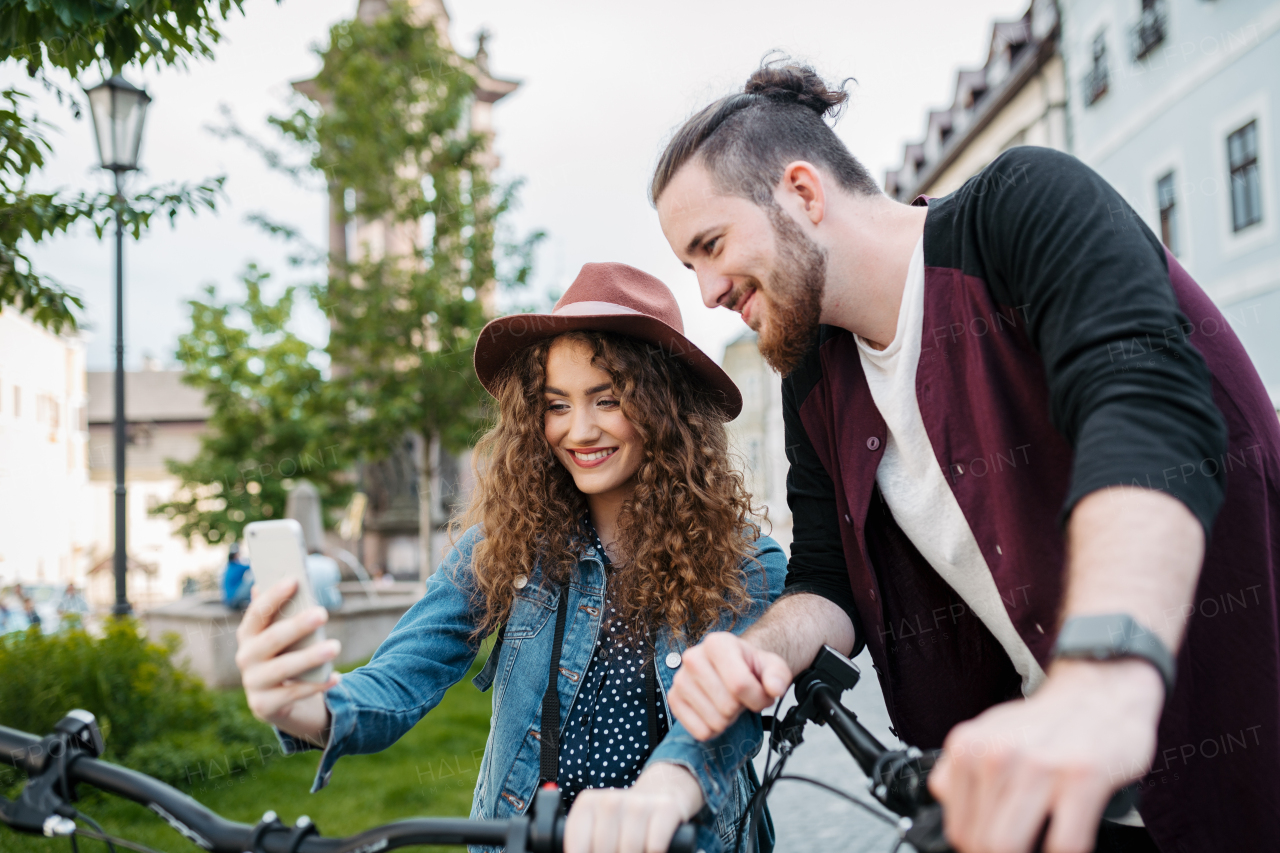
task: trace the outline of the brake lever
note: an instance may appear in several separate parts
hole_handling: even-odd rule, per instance
[[[943,827],[943,814],[941,806],[935,803],[924,807],[918,811],[903,835],[904,840],[921,853],[952,853],[952,849],[946,838]]]
[[[77,827],[71,817],[74,811],[55,790],[58,780],[55,774],[47,771],[29,780],[16,801],[0,797],[0,822],[20,831],[52,837],[71,835]]]

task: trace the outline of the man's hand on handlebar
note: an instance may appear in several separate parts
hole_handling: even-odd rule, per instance
[[[711,633],[700,643],[684,652],[681,665],[668,696],[672,713],[697,740],[704,741],[719,735],[735,721],[744,708],[759,712],[773,704],[790,686],[793,675],[785,660],[777,654],[759,649],[749,641],[728,632]]]
[[[698,782],[689,771],[678,765],[659,763],[648,766],[630,789],[601,788],[585,790],[579,793],[569,813],[565,829],[564,853],[666,853],[679,824],[692,820],[705,802]]]
[[[945,740],[943,758],[929,777],[929,788],[944,808],[946,837],[960,853],[991,851],[1031,851],[1047,818],[1049,826],[1043,849],[1048,853],[1088,853],[1093,850],[1099,820],[1112,792],[1144,774],[1154,755],[1157,725],[1164,695],[1159,674],[1143,661],[1057,661],[1042,687],[1030,698],[1001,704],[954,728]]]
[[[339,640],[331,639],[297,651],[285,652],[288,647],[305,637],[327,621],[328,615],[323,607],[316,607],[287,618],[277,619],[279,612],[297,589],[297,580],[287,579],[260,594],[257,586],[253,590],[253,602],[246,611],[237,632],[238,648],[235,661],[241,673],[248,706],[255,717],[292,735],[320,745],[329,723],[329,715],[321,694],[338,683],[340,676],[336,671],[323,684],[297,680],[296,676],[337,657],[340,649]]]

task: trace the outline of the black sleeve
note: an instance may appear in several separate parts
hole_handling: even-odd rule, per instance
[[[840,531],[834,484],[817,455],[800,419],[798,394],[810,391],[816,382],[816,377],[805,379],[810,370],[802,367],[782,381],[784,431],[789,469],[787,480],[788,503],[792,514],[793,532],[784,596],[802,592],[818,595],[839,605],[848,615],[855,629],[855,644],[851,657],[859,653],[865,645],[864,635],[852,593]],[[805,359],[811,363],[817,359]]]
[[[1071,485],[1061,518],[1065,522],[1078,500],[1099,488],[1134,485],[1166,491],[1182,501],[1209,531],[1224,498],[1225,476],[1216,464],[1210,477],[1201,461],[1219,458],[1226,448],[1226,426],[1213,400],[1210,369],[1182,330],[1190,328],[1174,297],[1162,244],[1106,180],[1072,156],[1047,149],[1026,147],[1008,151],[957,193],[973,214],[969,231],[995,299],[1017,308],[1027,321],[1029,339],[1043,357],[1050,394],[1051,419],[1075,450]]]

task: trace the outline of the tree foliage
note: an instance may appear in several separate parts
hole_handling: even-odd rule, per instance
[[[74,76],[93,65],[119,69],[129,64],[154,62],[164,65],[180,64],[190,57],[209,57],[220,36],[219,25],[234,11],[242,11],[243,0],[136,0],[126,3],[101,0],[0,0],[0,60],[14,58],[24,61],[33,78],[44,65],[65,69]]]
[[[243,279],[247,297],[239,304],[218,302],[214,287],[206,288],[206,300],[190,300],[192,328],[180,338],[177,356],[185,371],[184,382],[203,391],[212,413],[201,439],[201,451],[189,462],[168,461],[168,467],[184,484],[173,500],[155,509],[178,522],[178,532],[189,540],[195,535],[212,542],[239,538],[248,522],[283,516],[288,491],[296,479],[308,479],[317,486],[326,509],[339,506],[349,499],[351,488],[344,475],[346,464],[340,441],[332,434],[333,390],[325,383],[316,359],[323,354],[288,329],[295,301],[295,289],[289,288],[273,303],[262,296],[270,276],[251,264]]]
[[[50,69],[60,69],[74,80],[83,72],[96,67],[105,74],[132,64],[183,65],[189,58],[209,56],[220,35],[219,26],[234,11],[240,10],[244,0],[136,0],[127,4],[101,0],[0,0],[0,59],[20,62],[32,79],[58,95],[78,119],[82,112],[78,99],[48,74]],[[43,168],[52,148],[47,135],[52,126],[23,111],[30,94],[15,85],[0,91],[0,306],[12,304],[53,330],[74,326],[82,301],[53,279],[36,271],[24,246],[67,231],[74,223],[88,221],[100,238],[119,201],[105,193],[42,193],[29,190],[29,181]],[[150,189],[128,200],[124,207],[127,227],[136,238],[152,217],[160,212],[171,219],[181,211],[213,207],[222,190],[222,178],[197,184]]]
[[[373,23],[354,20],[336,26],[316,84],[324,109],[305,108],[275,122],[278,127],[312,151],[312,166],[326,175],[331,186],[354,200],[352,213],[361,221],[381,221],[385,234],[406,234],[409,246],[352,246],[345,257],[330,254],[330,277],[315,293],[333,321],[327,349],[336,367],[333,379],[351,415],[348,436],[355,451],[371,459],[384,455],[408,433],[440,437],[449,449],[467,447],[479,423],[481,390],[470,363],[476,335],[487,319],[484,295],[492,290],[500,273],[495,263],[495,226],[512,202],[512,191],[498,191],[489,181],[487,137],[467,128],[468,111],[475,82],[463,61],[440,41],[432,26],[414,25],[403,5]],[[509,285],[528,276],[528,241],[506,270]]]
[[[334,26],[314,88],[315,100],[299,100],[292,111],[269,120],[288,142],[288,152],[278,152],[232,124],[222,134],[243,139],[274,167],[304,182],[322,177],[334,211],[385,237],[379,245],[331,246],[328,255],[313,249],[300,255],[328,265],[328,276],[310,291],[331,321],[327,349],[332,371],[323,388],[312,385],[317,423],[323,410],[330,420],[324,440],[341,443],[336,457],[376,461],[412,435],[425,442],[437,436],[448,450],[467,447],[481,422],[483,393],[470,362],[476,337],[488,316],[485,297],[497,287],[522,286],[530,274],[530,257],[541,233],[514,244],[499,240],[499,222],[514,200],[514,187],[496,188],[489,181],[487,137],[467,127],[474,82],[468,62],[445,45],[431,25],[415,21],[407,6],[398,3],[375,21],[352,20]],[[239,438],[208,445],[208,465],[175,469],[193,495],[186,505],[169,507],[169,514],[187,519],[183,531],[237,535],[239,528],[194,495],[222,479],[246,456]],[[183,364],[216,363],[224,357],[221,344],[194,334],[184,338]],[[301,243],[297,230],[258,214],[254,219],[272,234]],[[234,428],[220,420],[210,431]],[[420,491],[430,472],[419,471]],[[289,369],[307,370],[300,361]],[[226,403],[210,398],[215,409]]]

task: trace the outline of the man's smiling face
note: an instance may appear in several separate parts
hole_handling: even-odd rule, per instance
[[[749,199],[719,191],[706,167],[693,160],[679,170],[658,199],[657,207],[662,230],[679,259],[696,273],[704,303],[710,308],[723,307],[736,311],[759,336],[759,350],[772,367],[785,375],[795,368],[817,334],[825,274],[825,254],[779,206],[762,207]]]

